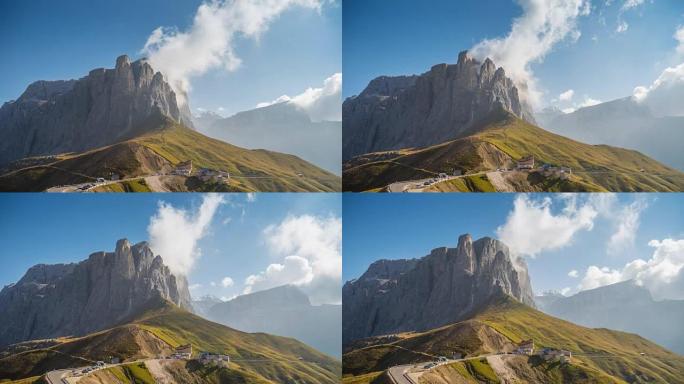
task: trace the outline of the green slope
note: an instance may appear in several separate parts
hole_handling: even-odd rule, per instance
[[[177,163],[192,159],[194,168],[205,167],[229,172],[231,176],[230,185],[224,187],[225,191],[340,191],[342,179],[295,156],[266,150],[247,150],[203,135],[167,119],[147,121],[150,126],[145,134],[123,142],[77,154],[63,154],[53,161],[11,170],[0,176],[0,191],[42,191],[55,186],[91,182],[100,177],[109,178],[112,173],[120,174],[122,179],[170,172]],[[207,186],[191,180],[178,188],[193,191],[215,190],[215,186]],[[125,189],[119,186],[104,190],[115,191]]]
[[[573,351],[573,360],[571,365],[544,363],[535,357],[521,357],[514,367],[520,374],[543,378],[540,382],[561,383],[567,377],[586,377],[588,381],[573,381],[569,382],[624,383],[684,383],[684,357],[671,352],[637,335],[605,329],[592,329],[576,325],[550,316],[522,304],[507,296],[490,304],[471,319],[425,332],[401,334],[390,342],[382,337],[367,339],[357,343],[361,348],[348,350],[343,356],[343,375],[349,380],[357,376],[380,371],[395,365],[423,362],[431,359],[419,358],[420,353],[435,356],[449,356],[456,351],[467,357],[475,357],[490,353],[510,352],[518,342],[530,338],[534,340],[536,348],[548,347]],[[447,377],[464,368],[473,377],[473,360],[464,363],[458,363],[437,373]],[[428,382],[440,383],[438,375]]]
[[[533,155],[537,164],[544,163],[572,168],[573,175],[569,180],[547,179],[536,173],[530,173],[520,180],[513,180],[513,187],[519,191],[618,191],[622,192],[643,191],[684,191],[684,173],[666,166],[636,151],[602,145],[588,145],[551,133],[506,113],[502,112],[477,129],[469,136],[430,147],[362,155],[346,163],[343,171],[344,191],[364,191],[382,187],[397,181],[411,180],[437,176],[441,172],[451,173],[455,170],[471,173],[513,167],[517,160],[528,155]],[[449,186],[436,187],[434,191],[447,191],[472,190],[466,185],[456,182]]]
[[[182,344],[191,343],[194,351],[205,351],[229,354],[231,362],[228,368],[204,368],[195,361],[184,362],[176,374],[183,383],[183,377],[195,377],[198,383],[226,382],[220,378],[233,378],[231,382],[254,383],[279,383],[283,382],[314,383],[338,383],[341,373],[340,362],[294,339],[259,333],[245,333],[206,320],[181,309],[165,301],[160,305],[153,303],[150,310],[136,317],[124,325],[82,337],[63,340],[52,347],[26,351],[0,359],[0,378],[20,379],[44,374],[50,370],[84,366],[98,360],[107,361],[115,356],[124,361],[133,361],[170,355],[175,347]],[[115,375],[125,371],[113,369],[110,373]]]

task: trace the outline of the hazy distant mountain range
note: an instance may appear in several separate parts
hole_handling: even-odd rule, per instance
[[[247,332],[262,332],[282,336],[293,337],[321,351],[337,358],[341,357],[342,317],[342,305],[311,305],[308,297],[301,290],[294,286],[282,286],[266,290],[240,296],[225,302],[219,301],[209,305],[207,310],[202,309],[203,316],[210,320]],[[207,304],[214,300],[205,298],[200,302]],[[193,301],[193,306],[198,310],[198,303]]]
[[[657,117],[653,114],[648,106],[635,101],[632,96],[592,106],[579,109],[571,113],[566,114],[557,109],[548,108],[535,115],[540,126],[554,132],[570,138],[592,144],[605,144],[637,150],[665,164],[684,171],[684,156],[681,144],[684,140],[684,116],[673,116]]]
[[[211,112],[206,112],[194,117],[195,124],[200,131],[209,136],[243,147],[251,149],[264,149],[293,154],[331,172],[339,175],[341,171],[341,157],[342,123],[338,121],[330,121],[316,122],[312,121],[308,114],[293,103],[287,102],[282,102],[276,104],[251,110],[240,112],[232,116],[225,118]]]
[[[598,328],[608,328],[636,333],[678,353],[684,354],[684,301],[680,300],[671,300],[655,301],[647,289],[638,285],[631,280],[584,291],[568,297],[560,295],[547,295],[534,298],[539,309],[551,315],[586,326]]]

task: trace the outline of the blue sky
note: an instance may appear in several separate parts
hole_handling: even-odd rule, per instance
[[[133,195],[113,194],[3,194],[0,198],[0,211],[4,213],[0,225],[0,240],[5,245],[1,256],[0,287],[17,281],[30,266],[40,263],[64,263],[85,260],[92,252],[113,250],[118,239],[127,238],[133,243],[150,240],[149,226],[153,217],[158,214],[160,201],[167,203],[175,213],[182,212],[191,223],[207,195],[176,193],[171,194],[137,194]],[[272,194],[223,194],[225,202],[216,208],[202,235],[197,240],[196,248],[201,252],[188,275],[189,283],[194,286],[191,292],[196,297],[206,294],[229,298],[244,291],[246,277],[264,272],[270,264],[283,264],[286,256],[297,255],[308,260],[313,267],[314,279],[323,279],[315,265],[315,256],[307,253],[306,246],[325,252],[324,246],[335,246],[334,241],[323,244],[316,243],[316,222],[299,221],[299,226],[292,226],[293,219],[310,217],[319,218],[319,224],[341,216],[341,198],[339,194],[294,193]],[[169,220],[171,227],[178,230],[170,230],[171,247],[177,247],[188,240],[183,222]],[[278,234],[278,228],[290,228],[289,236],[294,244],[279,251],[271,240]],[[233,285],[224,288],[221,283],[226,276],[233,280]],[[332,281],[337,285],[334,294],[340,296],[339,274]],[[268,287],[268,280],[254,286],[254,291]],[[276,227],[269,236],[263,231],[271,225]],[[308,237],[297,237],[297,233],[315,234]],[[335,228],[323,226],[324,230],[331,231]]]
[[[476,239],[485,236],[497,238],[511,236],[497,233],[497,227],[511,228],[514,240],[509,241],[520,243],[525,235],[533,234],[532,250],[529,244],[508,245],[522,252],[534,251],[534,256],[525,255],[528,265],[534,290],[538,292],[568,288],[567,293],[577,292],[582,283],[588,288],[635,277],[624,266],[637,259],[650,260],[657,248],[648,245],[651,240],[662,241],[666,239],[678,241],[666,260],[675,260],[674,265],[681,265],[684,254],[684,196],[680,194],[634,194],[602,195],[578,194],[572,195],[550,194],[398,194],[394,195],[344,194],[344,254],[343,281],[359,277],[373,261],[380,259],[418,258],[429,254],[430,250],[442,246],[455,247],[460,234],[469,233]],[[645,269],[639,277],[654,291],[668,297],[684,296],[684,286],[661,286]],[[637,223],[622,227],[624,236],[615,238],[621,247],[609,247],[610,240],[620,229],[623,223]],[[546,198],[550,199],[549,217],[539,217],[540,205]],[[598,272],[587,270],[592,266],[604,268]],[[577,270],[577,278],[567,275],[573,270]],[[523,199],[518,207],[514,207],[515,199]],[[684,271],[679,271],[680,281],[684,281]],[[516,220],[508,220],[517,211]],[[569,234],[568,240],[558,240]]]
[[[542,93],[541,106],[554,104],[562,108],[575,108],[588,100],[607,101],[632,95],[635,86],[649,86],[665,68],[683,62],[675,53],[677,42],[673,36],[678,27],[684,24],[684,2],[673,0],[644,1],[634,7],[623,10],[628,0],[592,0],[589,14],[576,16],[576,30],[581,34],[575,42],[572,33],[554,44],[540,60],[533,60],[530,65]],[[421,74],[436,63],[455,63],[459,51],[469,49],[485,39],[503,38],[508,35],[514,19],[522,15],[523,9],[514,0],[462,1],[436,0],[424,3],[408,0],[384,1],[347,0],[344,7],[343,46],[344,97],[360,93],[371,79],[380,75]],[[573,101],[551,103],[562,93],[570,89],[574,91]],[[618,27],[624,22],[628,28],[618,33]]]
[[[127,54],[133,58],[139,58],[148,38],[156,28],[163,27],[181,32],[188,31],[201,1],[193,0],[106,1],[102,0],[57,2],[48,0],[24,1],[11,0],[0,2],[0,43],[3,47],[3,58],[0,62],[0,102],[16,99],[32,81],[78,78],[87,74],[89,70],[100,67],[113,68],[117,55]],[[341,69],[341,6],[335,2],[324,2],[320,10],[294,5],[284,10],[266,24],[268,28],[257,37],[246,37],[239,32],[231,44],[235,53],[242,61],[242,65],[234,71],[227,71],[221,64],[191,78],[190,102],[193,110],[200,107],[227,115],[243,110],[254,108],[256,104],[273,100],[284,94],[295,96],[310,88],[322,87],[323,81]]]

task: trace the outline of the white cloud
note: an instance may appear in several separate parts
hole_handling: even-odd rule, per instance
[[[626,280],[634,279],[638,284],[648,288],[655,299],[684,299],[684,239],[674,239],[669,238],[662,240],[652,240],[647,244],[655,249],[649,260],[637,259],[629,262],[621,269],[612,269],[605,267],[590,266],[587,270],[579,289],[589,289]]]
[[[313,269],[307,259],[299,256],[286,256],[282,263],[274,263],[269,265],[266,270],[254,275],[248,276],[245,281],[245,294],[288,284],[295,285],[303,285],[311,283],[314,277]]]
[[[633,246],[640,223],[640,216],[642,211],[647,208],[647,204],[645,200],[641,199],[637,199],[637,200],[622,208],[617,214],[615,219],[618,224],[616,232],[610,237],[608,244],[608,252],[614,254],[618,253]]]
[[[562,194],[555,198],[548,197],[534,199],[528,195],[518,195],[504,225],[497,228],[496,232],[499,239],[508,245],[514,255],[534,257],[543,252],[562,248],[571,245],[574,238],[583,231],[591,231],[600,219],[600,224],[613,230],[606,243],[607,253],[617,254],[633,248],[640,222],[641,213],[648,207],[648,198],[637,196],[622,204],[614,193],[601,193],[584,197],[573,194]],[[574,270],[567,275],[573,277]]]
[[[620,9],[618,13],[618,24],[616,30],[617,33],[622,33],[628,31],[629,25],[624,19],[624,13],[628,11],[636,8],[644,4],[646,0],[625,0]]]
[[[566,91],[561,93],[559,96],[559,100],[562,101],[571,101],[574,95],[574,90],[570,89]]]
[[[673,37],[677,40],[678,44],[676,48],[676,53],[681,56],[684,55],[684,26],[679,25]]]
[[[272,101],[259,103],[256,107],[259,108],[285,102],[289,102],[306,111],[313,121],[341,121],[341,107],[342,73],[336,73],[324,80],[322,87],[316,88],[308,88],[301,94],[291,97],[287,95],[283,95]]]
[[[198,289],[202,287],[202,284],[196,283],[198,284],[192,284],[188,286],[190,287],[187,287],[191,290],[195,290]]]
[[[574,103],[573,107],[562,109],[562,112],[567,113],[571,113],[581,108],[588,107],[600,104],[601,100],[591,98],[591,97],[585,95],[583,100],[579,103]]]
[[[561,289],[559,293],[564,296],[568,296],[572,289],[569,287],[565,287]]]
[[[210,286],[215,287],[216,285],[216,283],[212,281],[211,283],[210,281]]]
[[[513,78],[517,85],[522,96],[535,108],[539,105],[541,94],[536,85],[536,80],[531,65],[543,61],[546,55],[553,49],[555,45],[569,37],[575,41],[581,36],[577,27],[577,18],[590,13],[590,2],[586,0],[517,0],[524,12],[521,16],[514,20],[510,33],[506,37],[493,39],[487,39],[474,46],[471,51],[474,56],[480,58],[489,57],[498,65],[503,66],[507,74]]]
[[[564,205],[560,211],[554,214],[551,209],[553,202],[551,198],[547,197],[535,201],[527,195],[518,195],[514,202],[514,208],[509,214],[505,224],[497,228],[496,232],[498,236],[511,250],[514,254],[525,255],[533,257],[543,251],[563,248],[571,243],[576,233],[591,230],[598,214],[597,210],[589,200],[579,205],[575,195],[568,194],[563,196],[560,200]]]
[[[232,278],[228,277],[224,277],[221,281],[221,285],[225,288],[232,287],[234,284],[234,282]]]
[[[217,194],[208,194],[203,196],[203,201],[196,213],[184,209],[176,208],[164,202],[160,202],[156,214],[150,218],[150,222],[147,229],[151,247],[157,255],[161,255],[165,263],[174,274],[187,275],[201,256],[201,251],[197,245],[198,241],[205,236],[215,213],[224,200],[222,196]]]
[[[271,101],[258,103],[255,108],[261,108],[285,102],[289,102],[291,100],[290,96],[286,95],[283,95]]]
[[[650,86],[637,86],[632,93],[635,101],[647,105],[656,116],[684,116],[684,103],[680,103],[684,98],[684,62],[676,66],[666,68]],[[674,37],[678,43],[676,50],[677,55],[684,55],[684,27],[681,26],[677,28]]]
[[[578,105],[578,108],[581,108],[588,107],[600,104],[601,102],[600,100],[591,98],[592,97],[585,96],[584,100]]]
[[[651,85],[647,86],[636,86],[633,92],[634,101],[647,105],[655,115],[660,117],[667,116],[684,116],[684,104],[680,102],[684,97],[684,63],[671,67],[667,67]],[[678,43],[675,49],[676,55],[680,58],[684,57],[684,26],[678,26],[673,36]]]
[[[204,2],[198,7],[191,26],[185,31],[160,27],[154,30],[148,38],[142,50],[143,54],[147,55],[152,66],[164,74],[176,92],[179,100],[184,101],[184,95],[191,90],[191,78],[201,75],[212,69],[222,68],[232,72],[241,66],[241,60],[235,51],[234,43],[237,37],[257,39],[268,30],[271,23],[286,10],[295,6],[299,6],[311,9],[320,10],[323,0],[237,0],[231,1],[209,0]]]
[[[620,271],[610,269],[606,267],[600,268],[596,266],[589,266],[587,269],[584,277],[579,286],[580,290],[584,290],[593,289],[601,286],[613,284],[623,280]]]
[[[643,4],[644,4],[645,0],[625,0],[621,8],[622,12],[630,9],[635,8]]]
[[[616,32],[618,33],[622,33],[627,31],[629,27],[629,24],[625,21],[624,20],[619,22],[617,27],[616,28]]]
[[[250,276],[246,279],[244,293],[252,292],[286,284],[297,285],[306,292],[314,303],[341,303],[341,283],[342,257],[341,253],[342,223],[339,217],[329,217],[325,218],[308,215],[301,216],[290,216],[277,225],[272,225],[263,230],[266,242],[274,256],[280,260],[269,265],[264,271]]]
[[[576,278],[579,276],[579,272],[578,271],[573,269],[574,270],[571,270],[568,274],[569,277]]]
[[[246,194],[246,201],[250,203],[253,202],[255,202],[257,198],[256,194],[252,192],[250,192]]]

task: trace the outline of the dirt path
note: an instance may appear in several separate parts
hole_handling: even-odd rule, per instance
[[[501,173],[501,172],[496,171],[494,172],[488,172],[486,175],[492,185],[493,185],[497,192],[515,192],[515,190],[512,186],[508,184]]]
[[[161,384],[175,384],[176,382],[170,373],[162,366],[166,363],[160,360],[149,360],[144,363],[150,373],[154,378],[156,383]]]
[[[160,179],[161,176],[151,176],[145,178],[145,182],[150,190],[153,192],[171,192],[164,184]]]
[[[515,372],[510,369],[506,364],[504,360],[507,357],[503,356],[498,355],[487,357],[487,361],[492,369],[496,374],[500,380],[502,384],[511,384],[520,382]]]

